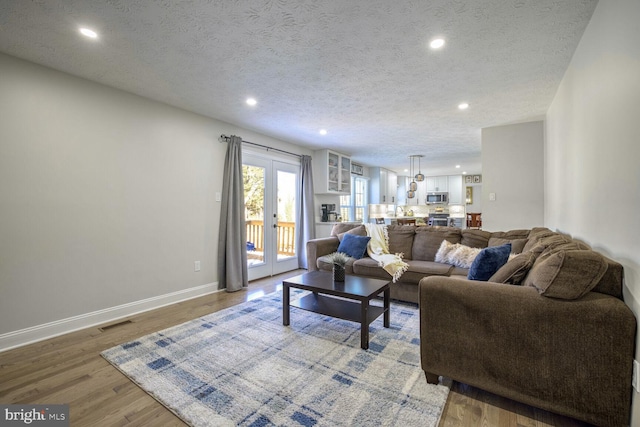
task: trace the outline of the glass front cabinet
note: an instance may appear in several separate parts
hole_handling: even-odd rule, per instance
[[[351,194],[351,189],[350,187],[351,181],[350,177],[351,173],[351,161],[349,157],[331,150],[320,150],[313,153],[313,169],[315,193],[320,194]]]

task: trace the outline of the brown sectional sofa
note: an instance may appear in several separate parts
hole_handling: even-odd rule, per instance
[[[463,230],[447,227],[387,226],[389,238],[389,249],[391,253],[403,253],[403,259],[410,267],[391,288],[391,298],[409,302],[418,303],[418,285],[421,279],[428,276],[454,276],[466,278],[468,269],[433,261],[443,240],[478,248],[500,245],[508,241],[514,243],[514,248],[522,248],[530,230],[519,230],[492,233],[480,230]],[[325,256],[337,250],[343,233],[347,232],[362,235],[367,235],[363,225],[351,224],[338,224],[333,228],[331,237],[311,240],[307,242],[307,264],[310,271],[319,270],[331,271],[333,265]],[[362,259],[348,261],[345,273],[392,280],[391,276],[371,258],[365,255]]]
[[[419,303],[421,320],[420,345],[422,367],[429,382],[437,382],[440,375],[537,407],[602,426],[627,426],[630,418],[632,365],[635,345],[636,318],[622,300],[623,270],[620,264],[594,251],[587,245],[566,235],[543,228],[498,232],[432,227],[397,226],[388,228],[390,252],[403,252],[410,269],[391,287],[392,298]],[[523,285],[466,280],[467,269],[434,262],[435,255],[443,239],[473,247],[495,246],[510,241],[515,252],[522,251],[514,268],[503,268],[489,280],[518,281]],[[332,237],[308,241],[307,248],[309,269],[331,269],[322,257],[337,250],[342,232],[363,233],[342,223],[335,227]],[[392,279],[372,258],[349,261],[346,273]]]

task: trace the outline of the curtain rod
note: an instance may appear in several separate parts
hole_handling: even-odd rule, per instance
[[[243,144],[244,143],[259,147],[264,148],[268,151],[271,150],[279,152],[301,158],[302,156],[298,154],[279,149],[256,143],[251,142],[249,141],[243,140]],[[230,138],[230,137],[223,134],[221,134],[219,140],[221,142],[229,142]]]

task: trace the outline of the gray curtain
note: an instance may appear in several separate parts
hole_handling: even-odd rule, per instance
[[[312,158],[304,154],[301,158],[301,178],[300,195],[298,225],[299,229],[297,245],[298,249],[298,263],[300,268],[308,268],[307,263],[307,259],[306,242],[315,238],[315,223],[314,200],[314,194],[312,174]]]
[[[218,266],[219,288],[226,288],[226,292],[233,292],[248,286],[246,242],[246,231],[244,207],[244,195],[242,165],[242,138],[232,135],[228,144],[225,160],[222,193],[218,248]]]

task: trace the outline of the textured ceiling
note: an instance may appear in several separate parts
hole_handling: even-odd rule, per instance
[[[351,155],[357,162],[388,167],[399,172],[409,164],[408,155],[423,154],[422,171],[428,174],[460,172],[452,168],[458,163],[470,173],[480,173],[480,130],[484,127],[542,118],[546,111],[596,5],[597,0],[208,0],[0,0],[0,51],[21,58],[269,135],[286,141],[314,148],[333,148]],[[78,35],[78,26],[93,27],[101,36],[94,42]],[[437,35],[446,38],[446,46],[438,51],[430,50],[427,43]],[[258,106],[248,107],[244,100],[250,96],[258,99]],[[470,103],[470,109],[461,112],[456,106],[463,101]],[[329,131],[324,137],[318,133],[322,127]]]

